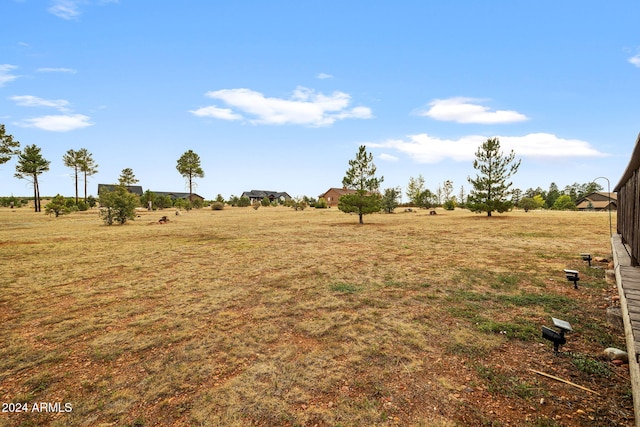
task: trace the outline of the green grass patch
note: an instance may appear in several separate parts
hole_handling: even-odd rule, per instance
[[[336,292],[347,294],[352,294],[360,290],[360,287],[357,286],[352,284],[344,283],[337,283],[331,285],[330,288],[331,291]]]
[[[604,378],[608,378],[612,375],[612,371],[609,365],[606,363],[584,354],[571,354],[571,363],[580,371],[586,374],[600,377]]]

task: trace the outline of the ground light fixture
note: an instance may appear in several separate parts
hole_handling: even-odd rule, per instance
[[[566,343],[565,333],[571,332],[572,328],[569,322],[559,319],[552,317],[553,324],[559,330],[557,331],[546,326],[542,326],[542,337],[552,342],[554,346],[554,354],[558,354],[560,346]]]
[[[588,262],[589,267],[591,267],[591,263],[592,259],[591,254],[587,253],[581,253],[580,255],[582,258],[582,260]]]
[[[577,282],[580,280],[578,276],[579,272],[576,270],[563,269],[566,276],[567,280],[574,283],[574,289],[578,289],[578,287]]]

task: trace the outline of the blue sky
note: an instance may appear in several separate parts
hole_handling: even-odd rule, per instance
[[[640,128],[640,34],[637,30],[638,1],[434,1],[332,1],[275,1],[1,0],[0,11],[0,122],[22,145],[37,144],[52,166],[41,178],[41,194],[74,194],[71,170],[63,166],[62,155],[69,149],[88,148],[99,165],[99,173],[91,178],[89,192],[95,194],[98,183],[114,183],[123,168],[131,168],[145,190],[186,191],[185,181],[176,170],[177,159],[190,148],[200,155],[205,173],[195,191],[208,199],[259,189],[314,196],[340,184],[349,163],[362,143],[367,146],[384,181],[382,187],[406,187],[410,177],[422,174],[431,190],[446,180],[452,180],[456,195],[462,185],[469,192],[468,175],[476,176],[472,164],[476,148],[489,137],[499,137],[504,151],[513,149],[522,163],[513,185],[522,189],[587,182],[604,175],[615,185],[624,171]],[[14,178],[15,159],[0,166],[0,195],[31,195],[30,183]]]

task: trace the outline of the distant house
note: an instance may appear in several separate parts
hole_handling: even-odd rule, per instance
[[[266,197],[272,202],[273,201],[283,202],[292,198],[288,193],[284,192],[280,192],[263,190],[253,190],[242,193],[241,197],[245,197],[250,199],[251,203],[260,202]]]
[[[98,195],[99,195],[103,192],[109,192],[114,191],[117,185],[113,184],[98,184]],[[135,194],[139,196],[143,196],[143,190],[141,186],[126,186],[126,188],[130,193]]]
[[[180,199],[189,200],[190,193],[186,192],[167,192],[149,190],[157,197],[159,196],[162,197],[169,196],[173,200]],[[198,199],[204,202],[204,197],[201,196],[195,193],[192,193],[192,200]]]
[[[583,211],[593,210],[598,211],[609,211],[607,210],[616,211],[617,209],[617,193],[597,192],[593,192],[577,200],[576,205],[578,210]]]
[[[323,198],[327,201],[327,206],[334,207],[338,205],[339,198],[344,195],[356,193],[356,190],[341,188],[330,188],[329,190],[322,194],[317,197]]]

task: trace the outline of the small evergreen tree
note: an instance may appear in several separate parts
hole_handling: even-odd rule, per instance
[[[409,182],[407,186],[406,193],[410,203],[417,207],[420,207],[421,196],[424,190],[424,178],[421,174],[416,178],[410,177]]]
[[[500,144],[498,138],[490,138],[481,145],[476,153],[476,158],[472,165],[479,173],[474,180],[469,176],[468,181],[473,185],[473,189],[467,200],[467,207],[474,212],[486,212],[488,217],[495,211],[502,213],[512,208],[513,203],[505,198],[510,195],[511,182],[506,181],[517,172],[521,160],[515,161],[515,154],[512,150],[509,155],[504,156],[500,150]]]
[[[117,185],[113,191],[105,191],[101,193],[99,198],[100,206],[100,217],[104,220],[105,224],[110,225],[114,223],[125,224],[127,220],[133,220],[135,217],[135,209],[139,203],[139,197],[134,194],[128,192],[124,185]]]
[[[65,198],[62,195],[58,194],[45,206],[45,213],[49,215],[53,213],[57,218],[61,215],[67,214],[71,212],[70,208],[66,204]]]
[[[378,189],[384,178],[375,176],[376,168],[373,162],[373,155],[366,152],[366,146],[360,146],[355,159],[349,161],[350,168],[347,170],[342,182],[344,188],[354,189],[356,193],[344,195],[339,199],[338,208],[345,213],[353,212],[358,213],[359,219],[359,223],[363,225],[363,215],[381,211],[381,198]]]
[[[399,200],[401,196],[401,190],[398,186],[397,188],[386,188],[382,196],[381,204],[383,209],[386,213],[392,213],[399,204]]]

